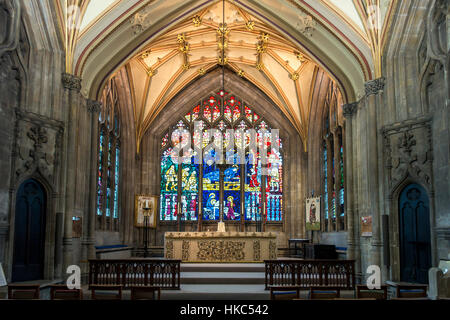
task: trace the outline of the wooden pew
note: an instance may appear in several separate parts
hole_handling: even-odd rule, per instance
[[[90,287],[92,295],[91,294],[91,299],[94,300],[122,300],[122,286],[120,285],[91,285]]]
[[[131,289],[131,300],[160,300],[161,296],[161,288],[156,286],[133,286],[129,289]]]
[[[82,300],[83,298],[83,294],[82,289],[70,289],[65,285],[59,284],[61,285],[51,285],[50,288],[50,299],[53,300]]]
[[[373,298],[379,300],[387,300],[388,295],[387,290],[387,285],[382,285],[381,284],[380,289],[370,289],[365,285],[357,285],[356,288],[356,298],[359,299],[368,299]]]
[[[39,299],[40,299],[40,285],[38,284],[33,285],[31,284],[16,284],[12,285],[8,285],[8,299],[22,300]]]
[[[314,300],[319,299],[324,300],[335,299],[340,298],[340,292],[341,288],[340,287],[328,286],[320,286],[318,287],[310,287],[309,298],[309,299]]]
[[[299,299],[300,297],[300,290],[303,288],[299,286],[271,286],[270,289],[270,299],[273,300],[288,300]]]

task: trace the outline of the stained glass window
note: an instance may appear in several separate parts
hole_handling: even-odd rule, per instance
[[[98,156],[97,196],[96,207],[96,213],[99,218],[97,228],[109,228],[109,230],[117,230],[119,224],[115,223],[102,223],[104,218],[116,220],[120,215],[119,197],[120,185],[120,128],[119,103],[114,80],[110,80],[104,90],[103,95],[101,100],[102,106],[99,117],[99,133]]]
[[[260,156],[257,151],[247,150],[250,142],[250,129],[265,130],[264,138],[270,137],[270,126],[247,105],[234,95],[221,90],[215,95],[208,96],[192,109],[167,132],[161,138],[162,155],[161,160],[161,192],[160,221],[171,221],[179,219],[185,221],[195,221],[201,219],[207,221],[217,221],[222,217],[226,221],[253,221],[260,220],[263,199],[265,198],[267,222],[282,221],[283,217],[283,178],[282,153],[270,149],[270,141],[265,138],[269,152],[269,162],[274,161],[269,166],[267,176],[263,176]],[[192,134],[194,144],[202,138],[203,162],[199,165],[194,163],[194,158],[183,158],[185,162],[178,166],[170,156],[171,150],[182,141],[180,137],[187,137]],[[221,140],[225,149],[234,137],[235,148],[242,146],[245,138],[246,158],[246,163],[239,164],[236,149],[233,163],[219,166],[213,160],[216,156],[214,148],[206,149],[212,142],[217,147]],[[201,123],[202,132],[195,132],[194,127]],[[207,129],[218,129],[212,138]],[[233,137],[226,129],[235,129]],[[255,162],[248,161],[253,157],[255,151]],[[174,140],[173,133],[178,130],[178,134]],[[178,216],[178,207],[182,215]],[[225,159],[230,159],[228,153]]]

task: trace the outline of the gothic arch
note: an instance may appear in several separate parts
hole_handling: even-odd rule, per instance
[[[303,235],[304,229],[302,216],[304,211],[301,200],[306,172],[301,169],[306,167],[306,155],[303,150],[300,137],[289,121],[284,115],[266,95],[252,84],[238,76],[233,72],[225,70],[225,90],[234,94],[248,103],[251,108],[262,117],[266,118],[275,129],[279,128],[285,154],[283,159],[286,172],[294,173],[283,177],[284,191],[284,221],[268,230],[282,233],[279,241],[283,241],[283,236]],[[139,157],[142,174],[141,181],[135,184],[139,186],[136,190],[136,194],[158,194],[160,181],[160,141],[167,128],[167,123],[171,124],[188,112],[203,98],[210,93],[216,93],[222,86],[221,68],[217,68],[199,79],[188,85],[172,99],[158,116],[143,138],[141,150]],[[165,226],[159,225],[157,231],[157,241],[161,241],[164,232],[169,230],[170,224],[165,222]]]

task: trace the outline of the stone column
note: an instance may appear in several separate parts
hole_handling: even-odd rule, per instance
[[[355,191],[353,187],[353,155],[354,153],[352,141],[353,130],[352,125],[352,117],[357,111],[357,102],[343,105],[343,112],[345,119],[345,132],[344,143],[345,147],[344,152],[345,180],[344,179],[346,196],[345,203],[345,212],[347,219],[347,241],[348,245],[347,254],[347,259],[351,260],[355,260],[355,273],[360,272],[361,267],[359,257],[358,239],[357,230],[354,223],[358,223],[358,219],[355,219],[354,204],[355,199],[353,195]]]
[[[336,230],[333,229],[333,214],[331,210],[332,206],[333,193],[334,187],[332,182],[333,166],[332,149],[331,142],[331,138],[329,135],[326,139],[327,161],[327,177],[326,184],[327,182],[328,204],[328,209],[327,230],[328,232],[332,232]]]
[[[372,222],[372,230],[371,247],[369,259],[369,265],[377,265],[381,268],[382,241],[381,238],[381,215],[380,208],[379,185],[378,141],[379,136],[377,127],[378,110],[383,107],[383,99],[382,95],[385,83],[385,78],[382,77],[365,83],[366,99],[366,106],[368,114],[367,123],[367,138],[368,164],[368,174],[367,178],[368,182],[369,197],[368,201],[369,201],[368,207],[371,208]]]
[[[90,149],[91,151],[88,171],[89,173],[88,185],[89,190],[87,199],[88,203],[88,212],[85,216],[86,222],[85,224],[86,228],[84,233],[83,231],[82,248],[82,260],[86,262],[83,264],[82,273],[87,275],[88,271],[88,266],[87,259],[95,259],[95,235],[96,213],[97,182],[97,168],[98,158],[99,124],[98,126],[99,113],[101,109],[101,102],[88,99],[87,102],[87,109],[89,113],[91,134],[90,139]]]
[[[76,186],[75,188],[76,178],[76,138],[79,95],[81,88],[81,79],[71,74],[64,73],[62,76],[62,80],[65,91],[64,95],[65,97],[66,107],[68,110],[66,118],[67,127],[67,133],[65,137],[65,161],[65,170],[66,182],[63,186],[65,191],[64,220],[63,251],[63,276],[67,275],[65,272],[69,265],[73,264],[72,239],[72,218],[74,209]]]

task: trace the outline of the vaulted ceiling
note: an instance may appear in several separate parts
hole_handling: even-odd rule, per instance
[[[225,9],[222,1],[204,0],[181,1],[177,0],[126,0],[89,1],[83,0],[60,0],[59,7],[62,32],[66,38],[67,72],[74,73],[83,79],[84,94],[91,97],[98,96],[101,88],[111,76],[121,68],[126,68],[130,84],[137,140],[140,140],[164,106],[188,84],[219,65],[224,66],[255,85],[273,100],[296,129],[304,142],[307,142],[311,98],[316,88],[315,78],[319,70],[325,70],[340,90],[343,101],[355,100],[361,95],[363,82],[381,76],[381,53],[395,0],[293,0],[225,1]],[[287,26],[276,25],[269,17],[286,20]],[[130,48],[126,41],[133,41],[138,46]],[[298,41],[293,32],[299,34],[305,41]],[[156,16],[167,17],[158,22]],[[175,19],[171,16],[171,12],[179,16]],[[131,40],[126,38],[132,30]],[[102,71],[108,66],[110,71]]]

